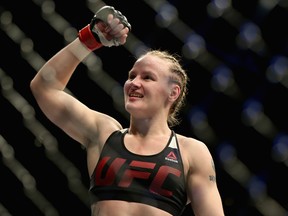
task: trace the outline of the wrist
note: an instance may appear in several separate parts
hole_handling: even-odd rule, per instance
[[[76,38],[69,46],[68,51],[71,53],[80,61],[84,60],[91,52],[91,50],[87,48],[87,46],[81,42],[79,38]]]
[[[81,29],[78,34],[79,39],[89,50],[93,51],[103,46],[100,42],[98,42],[91,31],[90,26],[90,24],[88,24],[88,25]]]

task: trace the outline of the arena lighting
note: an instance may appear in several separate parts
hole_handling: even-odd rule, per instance
[[[213,76],[211,80],[211,85],[214,90],[218,92],[222,92],[227,95],[233,98],[237,98],[241,97],[241,93],[239,87],[238,87],[234,77],[232,71],[224,65],[222,66],[220,66],[213,71]]]
[[[264,216],[285,215],[287,210],[277,203],[273,198],[268,195],[265,180],[261,176],[257,176],[250,171],[249,168],[238,159],[236,150],[231,143],[221,143],[217,148],[218,157],[224,168],[231,176],[233,178],[242,185],[242,187],[246,188],[250,195],[251,201],[262,214]]]
[[[216,135],[214,130],[209,123],[208,119],[207,118],[207,113],[205,113],[204,109],[199,107],[196,107],[192,108],[189,114],[190,123],[192,128],[193,133],[201,140],[205,142],[208,145],[212,145],[217,140]]]
[[[270,64],[267,68],[266,73],[267,78],[270,82],[275,83],[280,83],[287,88],[288,88],[288,56],[278,55],[276,56],[275,56],[271,59]]]
[[[36,137],[35,138],[34,144],[36,148],[43,146],[45,149],[46,157],[66,176],[71,189],[80,199],[85,205],[89,205],[88,200],[86,195],[87,189],[82,183],[80,171],[73,164],[59,149],[57,139],[52,135],[48,129],[37,120],[34,109],[19,92],[16,91],[13,85],[13,81],[4,71],[0,69],[0,80],[2,92],[3,95],[18,112],[22,115],[23,123],[23,127]],[[27,190],[27,197],[33,200],[33,201],[38,208],[44,211],[47,208],[43,208],[43,202],[41,205],[41,200],[46,203],[50,203],[36,190],[35,186],[31,188],[32,185],[36,183],[33,176],[29,174],[25,167],[14,157],[14,151],[12,146],[2,137],[2,154],[5,160],[6,166],[19,178],[23,181],[23,185]],[[21,173],[28,173],[23,178]],[[39,196],[42,197],[40,200]]]
[[[273,147],[271,152],[271,156],[275,161],[280,162],[281,162],[287,166],[288,166],[288,134],[286,133],[281,133],[277,135],[273,141]]]
[[[247,100],[244,104],[244,106],[242,116],[243,123],[254,128],[254,129],[260,133],[265,137],[271,138],[275,137],[277,129],[269,117],[263,112],[263,108],[262,104],[258,101],[253,99],[249,100]]]
[[[35,179],[34,178],[24,166],[16,159],[14,155],[15,155],[13,147],[0,135],[0,152],[3,158],[3,162],[15,176],[23,185],[24,191],[28,198],[42,211],[43,211],[43,214],[47,214],[60,215],[57,211],[45,197],[43,194],[41,194],[37,188]],[[5,210],[7,215],[10,215],[8,208],[3,211],[5,207],[1,208],[1,214],[5,214]]]

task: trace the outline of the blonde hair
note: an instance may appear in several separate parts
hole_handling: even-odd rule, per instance
[[[180,123],[180,119],[178,117],[179,111],[184,107],[186,100],[186,96],[188,92],[187,85],[189,79],[186,72],[180,63],[180,56],[176,54],[172,54],[167,51],[159,50],[149,50],[144,54],[139,57],[146,55],[153,55],[165,60],[171,64],[168,65],[170,65],[169,69],[172,75],[171,77],[172,81],[178,84],[180,88],[181,89],[180,94],[176,101],[174,102],[170,108],[168,117],[167,121],[169,126],[172,127],[177,125]]]

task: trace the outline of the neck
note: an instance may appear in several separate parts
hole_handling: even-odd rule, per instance
[[[171,133],[171,129],[169,127],[167,121],[163,122],[164,121],[157,122],[152,120],[144,119],[146,120],[141,119],[141,120],[133,118],[131,118],[130,122],[129,133],[131,134],[144,136],[151,135],[166,135]]]

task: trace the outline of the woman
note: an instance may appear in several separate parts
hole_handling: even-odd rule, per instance
[[[212,157],[205,144],[195,139],[177,134],[170,127],[177,124],[177,114],[183,104],[186,93],[187,76],[178,61],[176,56],[171,55],[167,52],[158,50],[150,51],[138,58],[130,71],[124,87],[125,108],[130,114],[130,124],[128,128],[123,128],[117,120],[103,113],[92,110],[75,98],[65,92],[64,89],[75,70],[82,60],[93,51],[103,46],[116,46],[124,44],[131,28],[125,16],[111,8],[106,7],[96,13],[90,24],[79,31],[79,37],[62,49],[47,62],[39,71],[31,82],[31,89],[41,109],[51,121],[86,148],[88,171],[91,178],[91,186],[89,191],[91,196],[91,210],[93,216],[162,216],[181,215],[186,205],[190,203],[195,215],[206,216],[224,216],[222,204],[216,183],[216,176]],[[107,19],[102,17],[100,13],[108,9],[108,13],[104,13]]]

